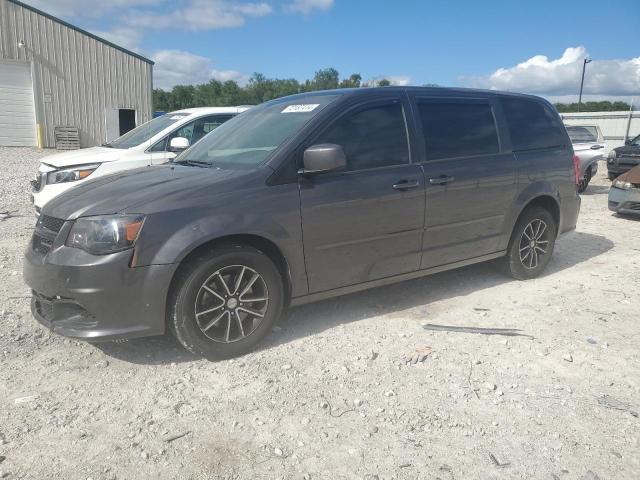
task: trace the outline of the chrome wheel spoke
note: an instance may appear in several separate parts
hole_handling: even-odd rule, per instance
[[[238,307],[237,311],[242,311],[251,315],[258,318],[263,318],[264,316],[265,315],[257,311],[249,309],[245,307]]]
[[[202,315],[213,312],[217,310],[218,310],[224,306],[224,303],[220,305],[200,312],[198,312],[196,313],[196,317],[202,316]]]
[[[235,314],[236,318],[240,331],[240,338],[245,337],[244,329],[242,321],[237,313]]]
[[[241,298],[240,300],[245,303],[255,303],[268,300],[268,298],[267,297],[264,297],[260,298],[253,298],[247,299]]]
[[[252,288],[255,283],[260,277],[260,275],[255,272],[253,276],[249,282],[245,287],[238,297],[241,301],[245,301],[242,297]]]
[[[236,281],[233,293],[234,295],[237,294],[238,291],[240,287],[246,268],[247,267],[243,266],[236,280]]]
[[[541,222],[541,226],[535,238],[535,239],[539,241],[542,237],[546,231],[547,227],[545,223],[543,222]]]
[[[202,288],[203,289],[212,295],[213,295],[222,301],[224,305],[225,300],[223,297],[213,290],[205,285],[203,285]]]
[[[232,294],[228,286],[228,285],[221,274],[219,273],[218,272],[217,276],[222,284],[225,291],[228,296],[232,295]]]
[[[200,329],[204,332],[205,332],[217,324],[224,316],[229,314],[229,312],[227,311],[223,311],[218,317],[213,320],[203,327]]]

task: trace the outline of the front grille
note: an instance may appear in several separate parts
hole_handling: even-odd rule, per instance
[[[640,211],[640,203],[636,202],[633,202],[629,203],[628,207],[630,210],[639,211]]]
[[[38,220],[37,226],[44,228],[52,232],[57,234],[60,230],[64,224],[65,220],[45,215],[41,215]]]
[[[45,255],[51,251],[53,243],[53,240],[40,235],[38,233],[34,233],[33,240],[33,250],[41,255]]]

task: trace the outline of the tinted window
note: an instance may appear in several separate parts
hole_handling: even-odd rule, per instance
[[[498,137],[492,109],[489,103],[456,101],[424,101],[418,100],[418,109],[422,125],[428,159],[459,157],[497,153],[499,149]]]
[[[386,105],[362,109],[344,116],[331,125],[314,143],[332,143],[341,145],[346,153],[348,170],[357,170],[409,163],[408,141],[402,107],[398,102]]]
[[[231,115],[214,115],[199,118],[182,126],[178,129],[154,145],[150,150],[153,152],[167,151],[170,142],[172,138],[179,137],[187,138],[191,146],[198,141],[208,133],[212,131],[226,121],[233,117]]]
[[[509,127],[513,150],[526,150],[566,145],[566,135],[557,113],[548,106],[538,101],[520,98],[502,98],[501,100]]]

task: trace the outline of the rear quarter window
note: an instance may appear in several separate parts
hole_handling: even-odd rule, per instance
[[[511,138],[513,150],[529,150],[562,146],[566,145],[567,139],[564,127],[557,113],[547,105],[535,100],[515,97],[511,98],[506,97],[501,99]]]

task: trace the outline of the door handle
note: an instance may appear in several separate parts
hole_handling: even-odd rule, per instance
[[[449,183],[451,183],[455,180],[453,176],[441,175],[442,176],[431,178],[429,179],[429,183],[432,185],[445,185]]]
[[[410,181],[406,180],[402,180],[397,183],[393,185],[393,189],[401,191],[407,190],[419,187],[420,183],[416,180],[410,182]]]

